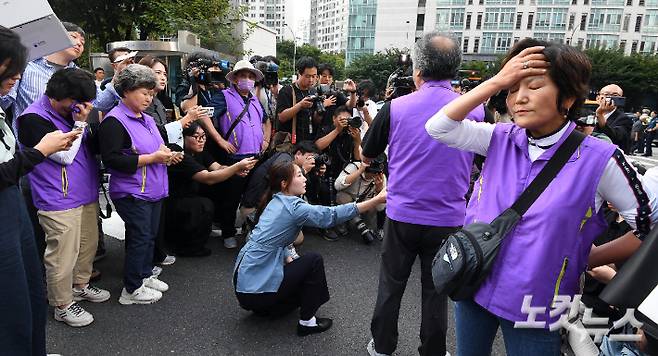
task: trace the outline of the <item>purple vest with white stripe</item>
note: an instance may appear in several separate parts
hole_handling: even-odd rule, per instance
[[[557,320],[548,317],[555,295],[573,295],[579,292],[579,277],[585,270],[593,240],[606,229],[607,225],[601,212],[597,213],[595,204],[596,190],[607,163],[612,156],[616,147],[598,139],[588,136],[551,183],[503,241],[491,273],[475,295],[475,301],[493,314],[511,321],[526,321],[528,316],[521,311],[524,295],[532,295],[532,307],[546,307],[546,313],[537,315],[537,321]],[[466,224],[478,221],[489,223],[504,210],[512,205],[520,194],[533,180],[575,126],[572,122],[559,141],[532,163],[529,157],[527,131],[513,124],[496,124],[481,176],[477,181],[467,209]]]
[[[98,201],[99,176],[97,162],[87,143],[88,131],[85,131],[80,147],[71,165],[64,165],[50,159],[45,160],[34,168],[29,177],[34,204],[39,210],[48,211],[60,211],[75,208]],[[36,114],[44,120],[51,122],[59,130],[63,132],[69,132],[73,129],[74,120],[64,118],[53,109],[47,96],[43,95],[40,99],[30,105],[17,120],[17,126],[20,131],[20,122],[25,114]]]
[[[168,196],[168,184],[167,169],[165,164],[149,164],[139,168],[133,173],[127,173],[108,168],[110,175],[109,191],[111,199],[117,199],[129,196],[148,201],[158,201]],[[126,155],[133,154],[139,155],[152,153],[158,150],[164,142],[161,136],[153,118],[147,114],[142,112],[143,117],[139,118],[121,101],[117,106],[107,113],[106,117],[114,117],[120,122],[130,137],[133,146],[124,152]]]

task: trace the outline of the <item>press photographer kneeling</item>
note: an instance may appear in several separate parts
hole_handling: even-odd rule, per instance
[[[336,201],[339,204],[345,204],[351,202],[360,202],[371,198],[386,188],[386,179],[383,173],[385,157],[381,157],[367,164],[357,161],[350,162],[343,170],[335,181],[335,188],[337,192]],[[385,204],[381,204],[376,207],[376,211],[370,211],[358,215],[349,222],[352,228],[357,230],[366,244],[372,243],[375,238],[381,239],[381,235],[377,234],[377,211],[383,211],[385,208]]]

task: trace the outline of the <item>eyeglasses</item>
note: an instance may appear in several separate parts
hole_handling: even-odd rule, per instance
[[[207,138],[205,134],[201,134],[203,135],[192,135],[191,137],[195,139],[198,142],[206,141]]]

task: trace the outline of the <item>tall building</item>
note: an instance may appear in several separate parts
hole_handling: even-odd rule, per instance
[[[373,54],[375,47],[375,38],[377,7],[378,0],[349,0],[349,12],[347,36],[346,63],[350,62],[355,58],[363,54]]]
[[[373,53],[391,48],[412,48],[414,42],[424,33],[434,30],[450,32],[460,38],[465,58],[490,60],[505,52],[518,40],[527,37],[563,42],[584,48],[621,48],[626,54],[637,53],[656,53],[658,49],[658,0],[351,0],[349,9],[348,44],[346,54],[346,63],[362,53]]]
[[[298,45],[311,43],[310,42],[310,26],[309,19],[303,19],[299,21],[298,22],[295,29],[295,33],[297,37],[298,42]]]
[[[259,23],[268,27],[276,32],[277,41],[294,39],[291,32],[285,28],[285,24],[289,22],[291,16],[290,11],[291,11],[290,0],[231,0],[233,6],[243,6],[247,9],[243,18],[248,21]]]
[[[585,48],[597,47],[606,48],[621,48],[626,54],[635,53],[656,53],[658,38],[658,0],[437,0],[436,17],[436,28],[452,31],[462,39],[462,46],[465,53],[499,54],[507,51],[511,45],[522,38],[529,37],[566,43]]]
[[[338,52],[345,51],[347,46],[348,14],[348,7],[350,0],[311,0],[310,30],[309,43],[324,51],[331,52]]]

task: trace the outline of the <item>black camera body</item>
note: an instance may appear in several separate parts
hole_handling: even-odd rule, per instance
[[[385,167],[386,161],[386,157],[383,153],[381,155],[377,157],[370,162],[370,164],[365,170],[366,173],[383,173]]]
[[[313,156],[315,163],[315,167],[318,168],[323,165],[329,165],[330,163],[330,158],[327,154],[321,153],[323,154],[317,154],[313,155]]]
[[[261,61],[257,61],[254,65],[254,67],[263,73],[264,77],[262,81],[262,86],[267,87],[275,85],[278,85],[279,81],[278,74],[279,67],[276,63],[269,61],[270,62]]]
[[[226,83],[226,75],[231,69],[231,62],[224,60],[216,61],[205,58],[200,58],[196,60],[188,63],[188,71],[195,68],[199,70],[197,81],[202,84],[207,84]],[[213,67],[218,67],[221,71],[209,71]]]
[[[324,101],[326,98],[324,95],[314,94],[305,97],[311,100],[313,104],[309,110],[314,111],[321,114],[325,112],[327,110],[324,106]]]
[[[363,123],[363,119],[361,117],[357,116],[356,116],[348,119],[348,124],[350,127],[357,128],[357,129],[361,127]]]

